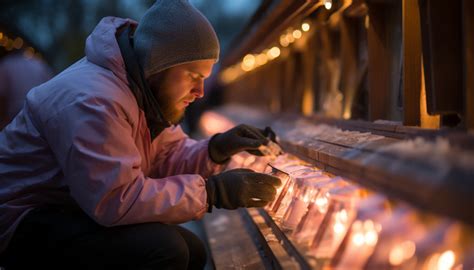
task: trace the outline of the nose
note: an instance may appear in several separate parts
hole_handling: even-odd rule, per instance
[[[191,92],[197,98],[202,98],[204,95],[204,81],[200,81],[202,82],[197,83],[194,87]]]

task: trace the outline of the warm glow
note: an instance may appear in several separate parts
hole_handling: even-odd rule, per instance
[[[203,131],[204,135],[209,136],[211,136],[217,133],[225,132],[226,131],[231,128],[235,126],[235,123],[234,123],[227,118],[221,115],[211,111],[206,111],[208,112],[204,112],[200,120],[200,126]]]
[[[246,62],[242,62],[241,65],[242,70],[247,72],[252,70],[253,68],[253,66],[249,66],[244,63]]]
[[[280,50],[279,48],[275,46],[276,47],[272,47],[267,53],[267,57],[268,55],[269,59],[274,59],[278,57],[279,55],[280,57]]]
[[[401,245],[397,245],[390,251],[389,258],[389,263],[394,266],[396,266],[401,265],[404,261],[405,260],[404,255],[404,251],[402,246]]]
[[[421,123],[420,127],[422,128],[426,128],[437,129],[440,127],[440,115],[429,115],[427,111],[427,101],[426,96],[425,79],[424,68],[422,63],[421,68],[421,83],[420,106],[420,121]]]
[[[8,42],[8,37],[4,36],[0,39],[0,46],[6,46],[7,40]]]
[[[337,234],[341,234],[345,232],[345,228],[347,228],[343,225],[345,224],[339,223],[341,222],[336,222],[333,227],[334,232]]]
[[[3,34],[4,33],[0,32],[0,40],[3,39]]]
[[[364,221],[364,228],[365,230],[369,230],[374,228],[374,224],[372,220],[368,220]]]
[[[346,210],[344,209],[341,210],[341,211],[337,213],[337,219],[343,222],[347,222],[348,220],[348,214]]]
[[[289,46],[289,41],[287,40],[287,36],[284,34],[280,36],[280,44],[282,47],[286,47]]]
[[[319,207],[323,207],[327,205],[328,201],[328,199],[324,196],[320,196],[322,197],[318,197],[316,200],[316,205]]]
[[[303,115],[307,116],[312,114],[313,113],[314,105],[314,96],[313,91],[311,87],[306,87],[304,90],[303,94],[302,105],[302,111]]]
[[[401,244],[401,245],[405,253],[404,256],[405,259],[409,259],[413,256],[414,256],[416,250],[416,246],[414,242],[410,241],[406,241]]]
[[[295,38],[292,33],[293,31],[290,29],[289,28],[287,35],[286,33],[286,38],[290,44],[294,42],[295,40]]]
[[[254,56],[251,54],[247,54],[242,61],[242,62],[246,67],[253,68],[253,67],[255,64],[255,56]]]
[[[290,186],[287,192],[290,194],[293,192],[293,186]]]
[[[389,263],[394,266],[396,266],[400,265],[407,260],[413,257],[414,253],[415,255],[416,248],[415,244],[411,241],[406,241],[401,243],[394,246],[390,252],[389,257]]]
[[[5,46],[5,47],[7,51],[11,51],[13,48],[13,40],[12,40],[8,38],[7,39]]]
[[[355,233],[352,238],[353,243],[357,246],[362,246],[364,243],[364,235],[362,233],[358,232],[359,233]]]
[[[310,29],[310,24],[306,22],[301,25],[301,29],[305,32],[309,31]]]
[[[221,80],[225,83],[229,83],[235,80],[239,75],[239,70],[234,68],[235,67],[230,67],[223,71],[223,72],[221,75]]]
[[[351,118],[351,111],[347,110],[343,113],[343,118],[347,120]]]
[[[324,0],[323,3],[326,9],[329,10],[332,8],[332,0]]]
[[[376,231],[372,229],[372,230],[366,232],[364,238],[365,238],[365,242],[366,244],[371,246],[375,246],[378,240],[378,235]]]
[[[258,54],[256,58],[256,64],[260,66],[261,65],[263,65],[267,63],[268,59],[266,54],[262,53],[260,54]]]
[[[13,47],[16,49],[20,49],[23,45],[23,39],[19,37],[17,37],[13,42]]]
[[[310,198],[312,195],[312,194],[308,192],[309,193],[307,193],[304,195],[303,200],[306,204],[310,202]]]
[[[294,30],[292,34],[292,36],[296,39],[298,39],[302,37],[302,32],[299,30]]]
[[[441,270],[445,270],[452,269],[450,268],[454,265],[456,257],[454,252],[450,250],[448,250],[441,254],[441,255],[438,260],[437,265],[438,269]]]
[[[367,245],[370,246],[375,246],[378,240],[378,233],[372,220],[367,220],[362,223],[359,219],[353,223],[352,228],[353,235],[352,238],[353,243],[357,246]]]

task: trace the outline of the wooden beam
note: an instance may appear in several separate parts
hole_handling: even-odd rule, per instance
[[[278,40],[279,35],[288,27],[297,22],[299,18],[306,16],[312,12],[317,8],[321,6],[317,0],[297,0],[287,1],[281,0],[276,4],[268,5],[268,10],[259,10],[264,13],[259,20],[255,21],[254,25],[246,27],[246,35],[239,35],[244,39],[240,40],[237,40],[234,47],[222,61],[222,67],[227,67],[236,63],[246,54],[252,52],[258,52],[264,49],[274,42]]]
[[[402,30],[403,36],[402,40],[403,44],[403,69],[402,73],[403,93],[403,121],[404,125],[416,126],[420,126],[420,102],[421,80],[421,35],[418,2],[411,0],[403,0],[402,9]]]

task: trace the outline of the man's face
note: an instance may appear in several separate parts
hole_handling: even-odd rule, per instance
[[[200,60],[172,67],[163,72],[151,76],[148,81],[151,89],[153,92],[160,106],[160,108],[166,120],[171,122],[173,125],[179,123],[183,118],[186,107],[197,99],[203,97],[204,93],[204,80],[210,76],[215,60]]]

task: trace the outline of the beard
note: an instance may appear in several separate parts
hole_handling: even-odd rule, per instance
[[[157,100],[164,118],[172,124],[174,125],[178,124],[183,121],[185,114],[185,110],[180,110],[176,109],[175,104],[175,103],[170,97],[163,95],[158,95]]]
[[[185,110],[180,110],[176,108],[176,102],[167,92],[164,88],[165,87],[165,82],[168,70],[166,70],[154,75],[151,82],[148,82],[153,93],[158,103],[160,111],[163,114],[164,120],[169,122],[174,125],[178,124],[183,121],[185,114]]]

